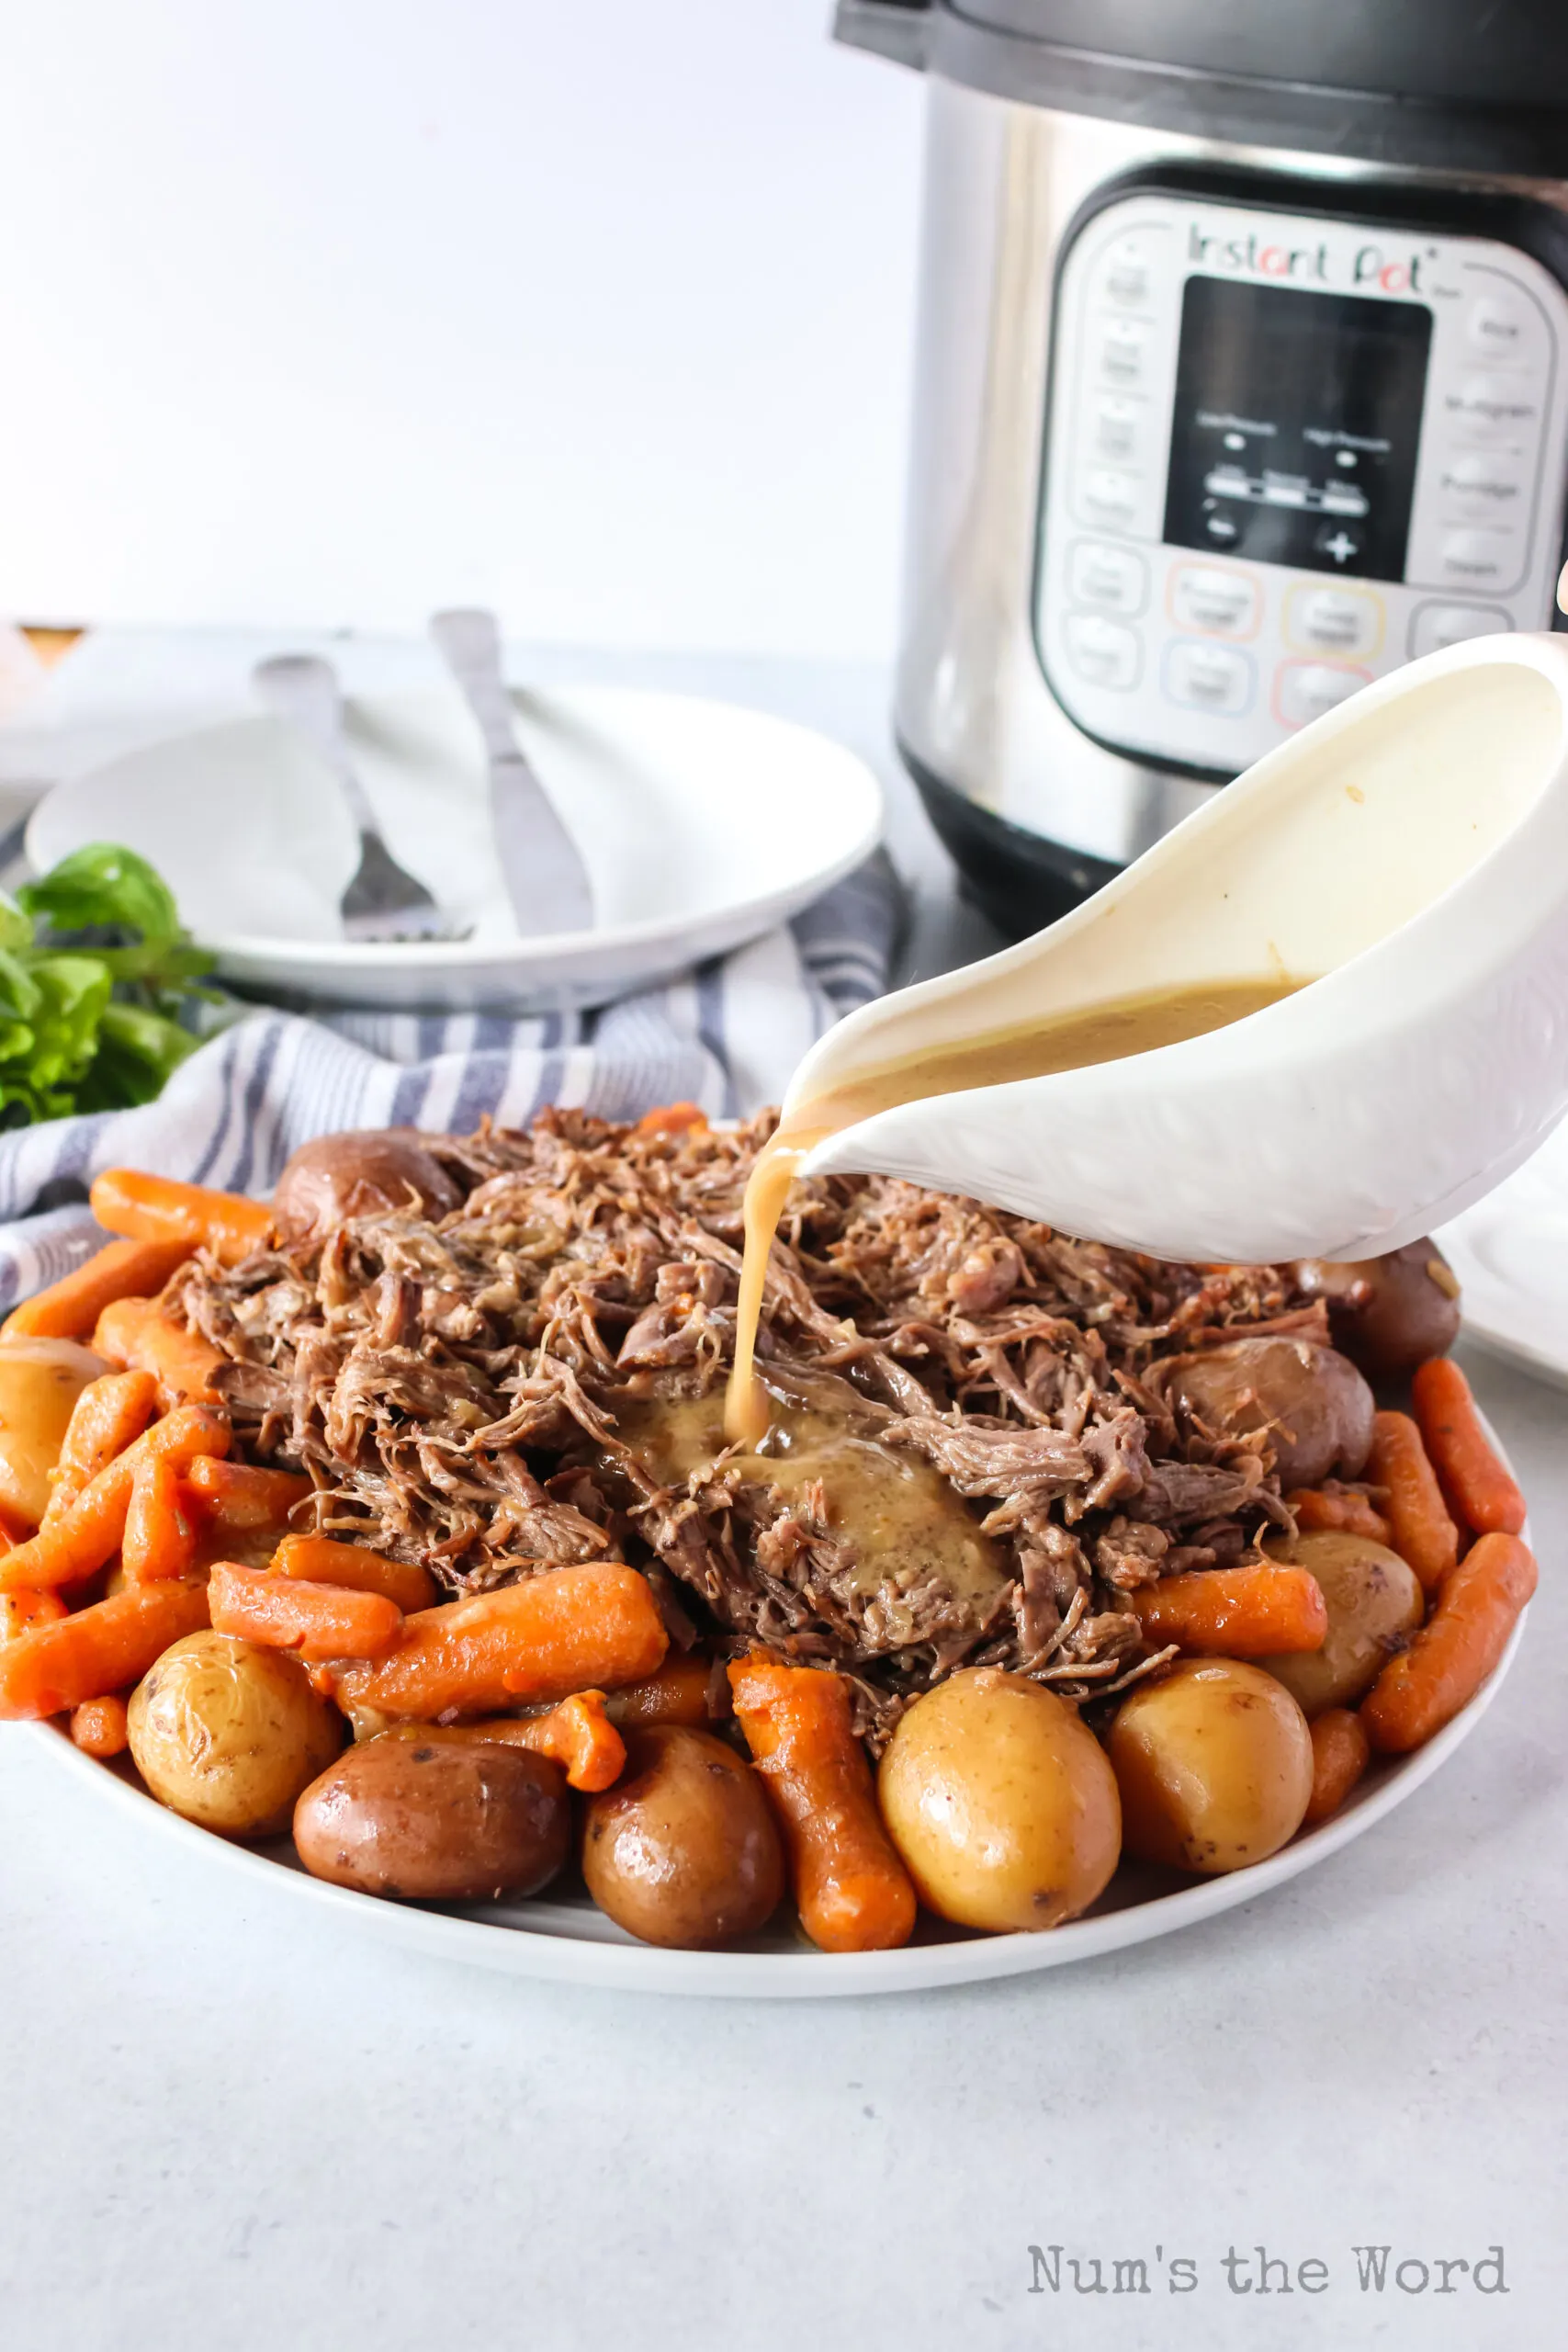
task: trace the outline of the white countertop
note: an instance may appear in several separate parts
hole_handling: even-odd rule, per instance
[[[1495,1705],[1458,1755],[1385,1824],[1287,1887],[1201,1928],[1079,1967],[944,1994],[806,2005],[694,2002],[581,1993],[432,1962],[343,1927],[95,1806],[36,1741],[0,1736],[0,2338],[6,2352],[446,2351],[455,2346],[844,2351],[1249,2346],[1546,2347],[1562,2339],[1568,2007],[1568,1751],[1558,1636],[1568,1645],[1568,1478],[1563,1396],[1470,1350],[1462,1357],[1529,1491],[1543,1578],[1519,1659]],[[616,666],[811,717],[872,752],[897,794],[895,842],[917,882],[916,961],[922,969],[984,946],[881,743],[882,682],[870,673],[665,662]],[[1384,2291],[1361,2290],[1355,2247],[1390,2247]],[[1506,2292],[1477,2292],[1465,2268],[1502,2245]],[[1257,2291],[1258,2246],[1291,2265],[1292,2290]],[[1113,2262],[1143,2258],[1150,2292],[1113,2291]]]

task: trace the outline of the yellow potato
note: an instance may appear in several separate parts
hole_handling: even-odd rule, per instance
[[[110,1368],[100,1357],[70,1340],[19,1337],[0,1346],[0,1511],[12,1525],[32,1531],[39,1524],[50,1498],[50,1473],[55,1466],[73,1408],[83,1387]]]
[[[229,1836],[263,1837],[287,1829],[299,1793],[338,1756],[344,1726],[335,1709],[313,1691],[302,1667],[291,1656],[205,1630],[186,1636],[166,1650],[132,1694],[129,1706],[129,1741],[133,1760],[153,1795],[185,1818]]]
[[[889,1833],[926,1906],[958,1924],[994,1931],[1053,1928],[1084,1910],[1103,1890],[1116,1868],[1122,1836],[1115,1779],[1099,1743],[1069,1706],[1030,1679],[992,1669],[971,1669],[957,1674],[915,1702],[900,1720],[879,1769],[878,1795]]]
[[[1285,1844],[1300,1826],[1313,1788],[1313,1749],[1306,1720],[1295,1700],[1270,1673],[1253,1664],[1217,1658],[1182,1659],[1164,1679],[1137,1686],[1126,1696],[1112,1723],[1106,1746],[1120,1790],[1126,1850],[1143,1860],[1218,1875],[1258,1861]]]
[[[1291,1538],[1271,1539],[1264,1547],[1271,1558],[1307,1568],[1322,1589],[1328,1613],[1328,1632],[1320,1650],[1258,1660],[1292,1692],[1310,1720],[1330,1708],[1354,1706],[1366,1694],[1384,1665],[1422,1623],[1425,1598],[1415,1572],[1400,1555],[1367,1537],[1334,1531],[1311,1531]]]

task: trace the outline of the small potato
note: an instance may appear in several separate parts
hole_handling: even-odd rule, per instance
[[[1027,1677],[983,1668],[959,1672],[915,1702],[901,1718],[881,1764],[877,1792],[889,1833],[924,1905],[958,1924],[995,1931],[1053,1928],[1082,1912],[1102,1892],[1116,1868],[1121,1844],[1121,1814],[1115,1780],[1102,1748],[1071,1707]]]
[[[653,1725],[627,1734],[627,1767],[616,1785],[588,1801],[582,1850],[583,1875],[592,1898],[618,1926],[647,1942],[670,1948],[703,1949],[756,1932],[767,1923],[784,1895],[785,1875],[782,1842],[757,1772],[721,1740],[706,1732],[681,1725]]]
[[[1167,1396],[1185,1415],[1201,1419],[1211,1431],[1223,1436],[1241,1435],[1269,1424],[1269,1438],[1282,1487],[1314,1487],[1330,1474],[1354,1479],[1364,1467],[1371,1444],[1374,1398],[1361,1374],[1337,1351],[1305,1340],[1277,1336],[1240,1340],[1174,1359],[1164,1371]]]
[[[1326,1302],[1334,1347],[1374,1378],[1411,1371],[1427,1358],[1449,1352],[1460,1328],[1460,1286],[1441,1251],[1428,1237],[1389,1254],[1364,1261],[1299,1261],[1290,1269],[1301,1292]]]
[[[129,1743],[134,1762],[153,1795],[182,1816],[208,1828],[233,1837],[267,1837],[287,1829],[296,1797],[341,1747],[344,1725],[335,1710],[315,1693],[298,1661],[283,1653],[204,1630],[186,1636],[167,1649],[135,1690],[129,1703]]]
[[[532,1894],[557,1874],[570,1850],[570,1817],[564,1776],[555,1764],[525,1750],[483,1742],[421,1740],[394,1736],[356,1745],[303,1791],[294,1810],[294,1838],[300,1860],[312,1875],[376,1896],[456,1900]]]
[[[322,1136],[299,1148],[286,1164],[275,1192],[273,1213],[280,1229],[293,1240],[318,1238],[346,1218],[409,1210],[435,1220],[458,1207],[462,1196],[457,1185],[413,1130],[370,1130]]]
[[[110,1369],[103,1359],[72,1340],[18,1337],[0,1344],[0,1515],[17,1531],[33,1532],[40,1522],[50,1498],[50,1472],[54,1469],[75,1401],[85,1385]]]
[[[1313,1786],[1313,1748],[1306,1721],[1296,1701],[1269,1672],[1251,1664],[1225,1659],[1182,1660],[1164,1679],[1134,1687],[1111,1724],[1106,1747],[1120,1787],[1126,1849],[1143,1860],[1210,1874],[1224,1873],[1264,1860],[1286,1843],[1301,1825]]]
[[[1349,1533],[1324,1531],[1269,1540],[1263,1548],[1272,1559],[1305,1568],[1320,1585],[1328,1611],[1328,1631],[1320,1650],[1258,1660],[1291,1691],[1310,1720],[1329,1708],[1352,1707],[1366,1694],[1384,1665],[1421,1623],[1425,1603],[1418,1577],[1402,1557],[1376,1542]]]

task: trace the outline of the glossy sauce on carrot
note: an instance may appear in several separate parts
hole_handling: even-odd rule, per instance
[[[734,1363],[726,1403],[725,1431],[731,1442],[757,1447],[770,1426],[770,1398],[755,1374],[754,1353],[769,1253],[792,1184],[808,1153],[827,1137],[882,1112],[918,1100],[1050,1075],[1132,1057],[1211,1033],[1280,1001],[1303,984],[1279,975],[1269,978],[1219,981],[1114,1001],[886,1065],[797,1106],[788,1114],[754,1163],[744,1199],[744,1248]]]

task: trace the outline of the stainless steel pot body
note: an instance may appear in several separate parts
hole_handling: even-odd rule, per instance
[[[1058,270],[1067,231],[1109,183],[1171,164],[1266,173],[1320,187],[1325,210],[1352,210],[1370,186],[1438,186],[1434,175],[1401,175],[1330,157],[1225,146],[1020,105],[931,75],[912,444],[896,720],[900,747],[939,825],[985,900],[1016,931],[1049,917],[1134,858],[1219,786],[1184,764],[1110,749],[1069,715],[1046,677],[1034,599],[1042,526],[1042,478]],[[1563,210],[1561,185],[1492,180],[1469,185]],[[1562,540],[1561,483],[1544,528]]]

